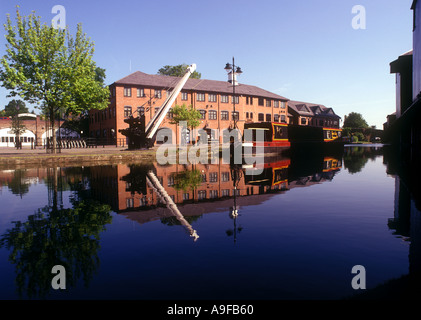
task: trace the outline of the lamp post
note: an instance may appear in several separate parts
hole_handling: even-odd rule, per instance
[[[237,127],[237,120],[235,106],[235,87],[237,84],[237,75],[238,75],[242,74],[242,70],[239,66],[235,66],[235,61],[233,56],[232,60],[232,64],[228,63],[226,65],[224,69],[226,70],[229,76],[229,82],[232,83],[233,87],[233,111],[234,129],[238,128]]]

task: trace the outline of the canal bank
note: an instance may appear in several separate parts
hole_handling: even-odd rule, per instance
[[[131,162],[148,163],[155,161],[155,150],[139,150],[133,151],[112,146],[106,146],[94,148],[84,148],[62,149],[57,154],[46,153],[46,150],[41,148],[37,149],[25,148],[19,150],[10,148],[0,148],[0,169],[15,169],[21,166],[43,166],[56,165],[60,166],[73,165],[97,165],[105,163],[108,164],[114,164]]]

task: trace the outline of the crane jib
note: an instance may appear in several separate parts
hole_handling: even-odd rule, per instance
[[[145,134],[147,139],[152,139],[165,117],[173,103],[187,81],[190,76],[196,69],[196,65],[192,63],[187,69],[185,74],[171,92],[163,104],[155,114],[154,116],[148,124],[145,129]]]

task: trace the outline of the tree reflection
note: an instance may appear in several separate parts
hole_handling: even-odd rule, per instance
[[[66,287],[74,287],[79,279],[83,279],[84,285],[88,286],[90,280],[99,266],[99,259],[97,253],[99,248],[100,232],[105,230],[105,224],[111,223],[110,207],[89,199],[81,199],[76,195],[70,199],[73,208],[65,208],[58,206],[56,200],[51,204],[39,209],[25,221],[14,221],[14,227],[0,237],[0,247],[4,247],[10,250],[9,261],[15,265],[16,277],[16,285],[18,293],[21,297],[25,295],[30,298],[45,298],[51,289],[51,280],[54,276],[51,272],[53,265],[63,265],[66,270]]]
[[[350,174],[354,174],[360,172],[365,166],[370,159],[373,160],[378,156],[382,155],[382,152],[380,148],[362,147],[349,147],[351,148],[346,148],[344,154],[343,158],[344,166]]]
[[[25,181],[26,175],[26,170],[22,169],[16,169],[13,173],[13,177],[9,184],[8,182],[8,187],[13,194],[18,195],[22,198],[24,194],[28,193],[30,184],[29,183]]]
[[[180,172],[174,174],[174,188],[177,190],[181,190],[185,191],[189,190],[193,190],[197,188],[201,185],[202,181],[202,177],[200,171],[196,169],[192,170],[188,170]]]

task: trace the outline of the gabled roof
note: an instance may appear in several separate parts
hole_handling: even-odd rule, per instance
[[[316,115],[329,116],[341,118],[337,115],[336,115],[332,108],[328,108],[323,105],[319,104],[310,103],[290,100],[289,102],[288,100],[288,107],[292,109],[291,110],[296,112],[298,114],[304,116],[314,116]]]
[[[164,89],[168,88],[169,89],[174,88],[180,79],[179,77],[166,76],[162,75],[152,75],[137,71],[113,83],[119,85],[147,86]],[[231,82],[201,79],[193,79],[189,78],[183,88],[183,90],[189,90],[210,92],[232,94],[233,90]],[[243,84],[239,83],[235,88],[236,95],[246,95],[288,101],[289,99],[255,86]]]

